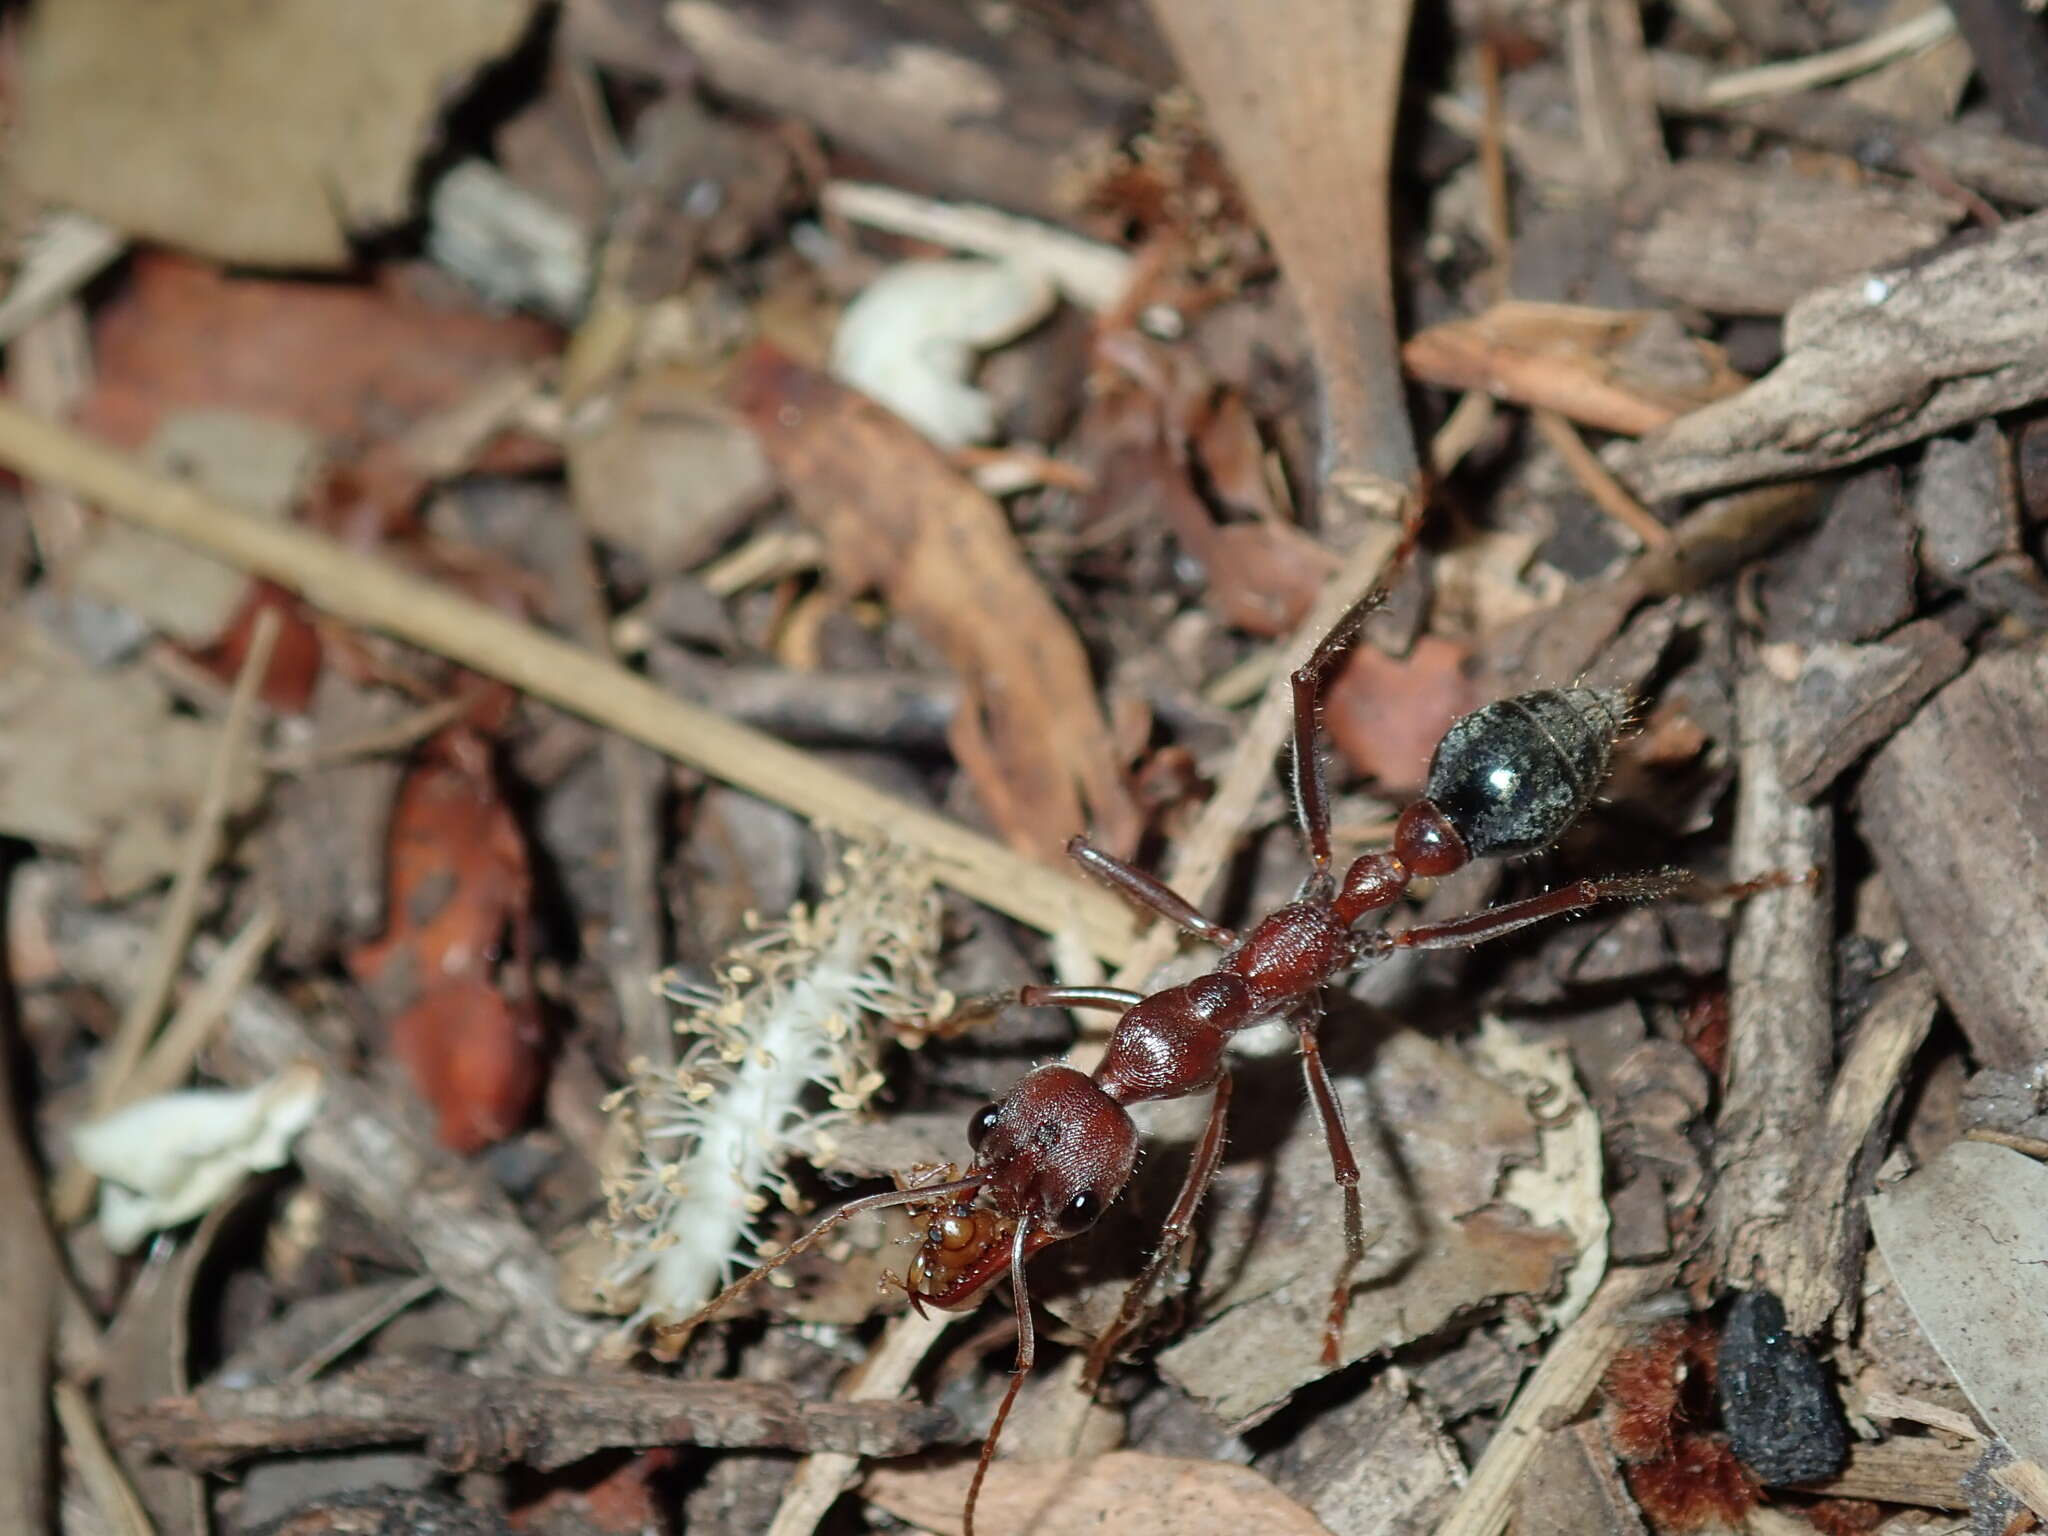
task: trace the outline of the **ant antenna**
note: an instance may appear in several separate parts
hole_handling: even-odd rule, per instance
[[[1027,1241],[1032,1224],[1029,1213],[1020,1218],[1012,1237],[1010,1274],[1018,1333],[1017,1351],[1011,1378],[982,1446],[963,1509],[962,1536],[974,1536],[974,1518],[976,1506],[1002,1431],[1023,1383],[1035,1365],[1035,1334],[1025,1276]]]
[[[970,1193],[981,1186],[984,1176],[976,1174],[944,1183],[884,1192],[852,1201],[825,1217],[794,1241],[733,1282],[681,1323],[656,1327],[657,1353],[672,1358],[698,1326],[710,1319],[768,1275],[811,1248],[845,1221],[874,1211]]]

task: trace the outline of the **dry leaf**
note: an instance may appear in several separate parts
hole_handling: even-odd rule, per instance
[[[1080,1462],[996,1462],[990,1470],[975,1515],[979,1536],[1092,1536],[1114,1530],[1118,1536],[1236,1536],[1255,1531],[1261,1536],[1330,1536],[1325,1526],[1251,1468],[1211,1461],[1194,1461],[1121,1451]],[[933,1468],[881,1467],[868,1474],[864,1496],[900,1519],[944,1536],[958,1536],[972,1462]]]
[[[2048,1460],[2048,1381],[2040,1367],[2048,1352],[2048,1166],[2009,1148],[1965,1139],[1952,1145],[1930,1165],[1868,1202],[1873,1234],[1901,1294],[1978,1413],[2019,1455],[2034,1461]]]
[[[1128,850],[1136,836],[1137,814],[1109,748],[1086,657],[1077,636],[1030,571],[999,507],[954,470],[917,432],[877,405],[763,346],[744,364],[738,393],[782,480],[807,520],[824,533],[832,573],[850,591],[877,589],[948,658],[970,692],[951,729],[955,753],[998,827],[1014,846],[1057,860],[1068,837],[1088,829],[1108,848]]]
[[[175,867],[185,828],[191,824],[216,748],[217,726],[172,714],[162,686],[143,665],[96,669],[46,635],[28,616],[0,620],[0,831],[96,858],[99,881],[109,896],[127,896]],[[252,805],[260,785],[251,765],[243,763],[234,772],[229,806],[238,813]]]
[[[354,260],[353,235],[398,225],[411,214],[416,164],[461,84],[521,40],[537,8],[533,0],[349,0],[270,0],[258,6],[207,0],[68,0],[36,9],[22,51],[19,171],[37,195],[95,215],[130,233],[238,262],[297,267],[341,268]]]
[[[1485,392],[1519,404],[1553,410],[1588,427],[1631,436],[1654,430],[1690,410],[1739,390],[1745,381],[1728,366],[1721,348],[1685,335],[1671,315],[1661,311],[1615,311],[1572,305],[1509,301],[1470,318],[1440,323],[1416,334],[1403,346],[1403,363],[1410,376],[1441,387]]]
[[[1452,722],[1485,702],[1477,681],[1467,673],[1469,646],[1434,635],[1419,636],[1406,657],[1394,658],[1368,644],[1357,646],[1332,676],[1323,704],[1323,723],[1332,743],[1354,769],[1371,778],[1389,793],[1421,790],[1437,745]]]
[[[455,725],[429,743],[401,789],[390,829],[386,933],[348,956],[351,970],[392,1005],[405,998],[390,1024],[390,1046],[438,1117],[439,1140],[453,1150],[470,1153],[509,1134],[524,1122],[541,1085],[543,1037],[526,976],[513,976],[501,987],[498,973],[508,952],[517,967],[527,953],[531,879],[526,847],[516,819],[498,791],[486,739],[470,727]]]
[[[1339,1084],[1363,1177],[1361,1188],[1368,1231],[1378,1228],[1353,1292],[1341,1357],[1348,1362],[1427,1336],[1451,1318],[1503,1295],[1548,1293],[1575,1246],[1558,1232],[1530,1226],[1496,1202],[1506,1166],[1537,1155],[1536,1126],[1523,1099],[1480,1077],[1458,1054],[1411,1031],[1399,1031],[1380,1044],[1367,1084]],[[1255,1416],[1328,1371],[1320,1359],[1322,1321],[1342,1251],[1341,1204],[1316,1118],[1303,1107],[1271,1167],[1225,1166],[1205,1211],[1210,1288],[1201,1293],[1195,1327],[1157,1356],[1166,1373],[1228,1423]],[[1235,1119],[1242,1140],[1264,1121],[1251,1106],[1257,1079],[1242,1073]],[[1283,1085],[1299,1100],[1299,1079],[1288,1073]]]
[[[539,321],[457,308],[407,295],[402,268],[377,287],[231,277],[210,266],[161,252],[144,252],[131,263],[127,286],[98,313],[94,335],[96,386],[79,408],[81,427],[122,447],[146,443],[169,413],[209,407],[288,421],[326,438],[360,443],[377,440],[469,398],[475,388],[501,378],[507,368],[552,358],[560,345],[556,331]],[[530,450],[521,456],[500,455],[490,466],[502,471],[535,466],[553,456]]]

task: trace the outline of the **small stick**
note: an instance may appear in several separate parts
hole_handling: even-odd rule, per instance
[[[681,1444],[740,1449],[832,1450],[879,1456],[903,1456],[955,1438],[959,1428],[948,1411],[918,1403],[809,1401],[788,1384],[684,1381],[647,1377],[481,1377],[410,1367],[374,1366],[326,1381],[237,1388],[205,1386],[188,1396],[164,1398],[117,1416],[121,1437],[196,1471],[214,1471],[254,1456],[423,1441],[432,1460],[454,1471],[522,1464],[548,1472],[607,1449]]]
[[[611,660],[299,526],[266,522],[146,470],[81,434],[37,420],[10,402],[0,401],[0,462],[35,480],[70,488],[106,510],[276,581],[339,619],[384,632],[454,660],[840,831],[886,839],[925,855],[940,882],[1044,932],[1079,923],[1103,957],[1120,961],[1132,946],[1134,923],[1119,898],[834,768],[789,745],[680,700]]]
[[[1655,518],[1600,462],[1569,419],[1554,410],[1539,408],[1531,412],[1532,423],[1548,445],[1559,455],[1578,484],[1601,511],[1628,530],[1647,549],[1663,549],[1673,544],[1672,530]]]
[[[123,1104],[172,1090],[182,1082],[235,999],[252,980],[278,932],[281,917],[275,905],[265,901],[213,960],[198,985],[188,993],[129,1079],[122,1096]]]
[[[246,756],[260,684],[267,673],[280,625],[275,611],[266,608],[258,615],[250,645],[237,679],[192,825],[181,848],[179,862],[137,984],[96,1073],[91,1103],[94,1115],[103,1115],[131,1100],[129,1082],[142,1061],[196,930],[206,878],[217,859],[236,772]],[[74,1160],[58,1176],[52,1200],[55,1217],[62,1226],[75,1223],[87,1213],[97,1183],[92,1173]]]
[[[79,1387],[65,1379],[54,1384],[53,1398],[56,1415],[83,1481],[110,1529],[118,1536],[155,1536],[154,1527],[121,1466],[110,1451],[92,1407]]]
[[[1700,99],[1705,106],[1726,106],[1770,96],[1791,94],[1844,79],[1930,47],[1954,34],[1957,22],[1946,6],[1934,6],[1914,17],[1847,46],[1795,59],[1722,74],[1704,85]]]

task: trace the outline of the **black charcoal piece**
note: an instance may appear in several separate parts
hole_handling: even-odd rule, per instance
[[[1846,1456],[1846,1428],[1838,1397],[1805,1341],[1787,1331],[1784,1308],[1776,1296],[1764,1290],[1736,1294],[1723,1326],[1717,1372],[1717,1393],[1724,1426],[1735,1454],[1764,1484],[1795,1484],[1825,1478],[1839,1470]]]

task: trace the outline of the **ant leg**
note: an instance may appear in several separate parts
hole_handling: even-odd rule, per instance
[[[1194,1216],[1215,1175],[1224,1148],[1228,1108],[1233,1082],[1227,1073],[1217,1080],[1208,1120],[1171,1211],[1161,1231],[1160,1241],[1139,1275],[1126,1290],[1117,1315],[1092,1346],[1082,1377],[1083,1389],[1092,1393],[1140,1316],[1149,1293],[1192,1233]]]
[[[1059,986],[1027,985],[1018,989],[1014,1000],[1023,1007],[1044,1007],[1093,1008],[1119,1012],[1126,1011],[1143,1000],[1143,994],[1125,989],[1103,986]]]
[[[1580,910],[1606,900],[1645,901],[1667,896],[1683,888],[1691,877],[1682,871],[1670,870],[1602,880],[1582,880],[1549,892],[1439,923],[1419,926],[1391,935],[1380,935],[1374,948],[1384,952],[1397,948],[1433,949],[1477,946],[1551,917]]]
[[[1156,877],[1091,845],[1084,836],[1075,836],[1066,845],[1067,854],[1092,875],[1191,934],[1220,947],[1229,948],[1237,942],[1235,932],[1213,921]]]
[[[1327,1368],[1339,1365],[1343,1327],[1348,1311],[1351,1280],[1366,1251],[1361,1202],[1358,1190],[1360,1172],[1350,1145],[1342,1111],[1320,1052],[1317,1030],[1323,1013],[1319,997],[1292,1011],[1291,1020],[1296,1031],[1304,1075],[1328,1148],[1334,1177],[1343,1197],[1345,1253],[1334,1285],[1324,1327],[1322,1361]]]
[[[1018,1343],[1011,1379],[981,1447],[975,1471],[965,1499],[962,1527],[963,1536],[974,1536],[974,1516],[978,1499],[1003,1429],[1023,1383],[1035,1365],[1035,1333],[1025,1274],[1027,1240],[1032,1224],[1028,1216],[1019,1221],[1012,1238],[1011,1277]]]
[[[1323,692],[1330,672],[1350,652],[1366,619],[1388,601],[1393,587],[1413,553],[1419,533],[1419,524],[1411,522],[1385,567],[1380,584],[1359,600],[1332,628],[1302,665],[1290,674],[1293,701],[1292,782],[1296,820],[1313,868],[1313,879],[1326,882],[1332,859],[1327,791],[1316,741]]]

